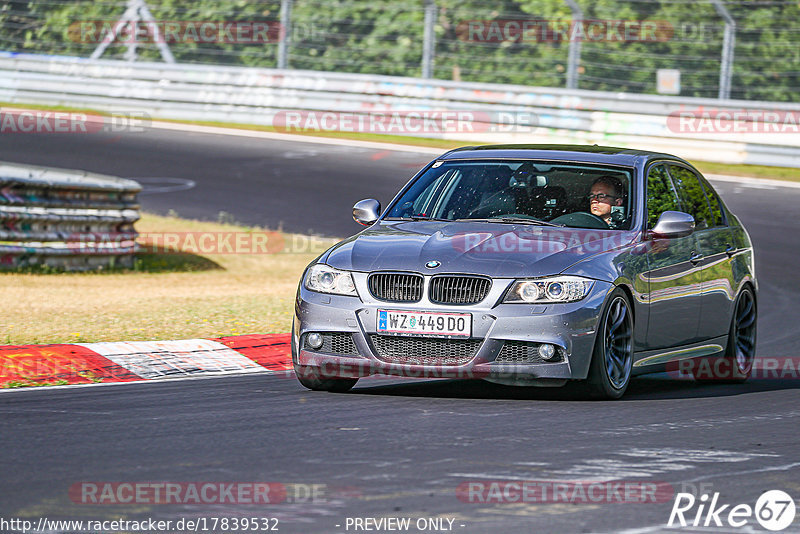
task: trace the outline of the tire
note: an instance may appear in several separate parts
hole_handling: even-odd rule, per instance
[[[743,383],[750,377],[755,356],[757,325],[757,309],[755,296],[753,291],[749,286],[745,286],[739,294],[734,304],[726,349],[722,356],[725,360],[726,376],[721,377],[699,378],[695,376],[696,381],[702,383],[735,384]]]
[[[633,340],[634,324],[632,308],[625,292],[617,287],[611,293],[603,310],[598,326],[593,353],[585,388],[589,396],[594,399],[615,400],[623,396],[630,382],[633,358]]]

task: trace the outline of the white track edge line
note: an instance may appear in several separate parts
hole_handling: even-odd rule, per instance
[[[262,131],[210,126],[205,126],[190,124],[154,121],[148,126],[153,128],[201,133],[268,139],[287,141],[361,148],[377,149],[386,151],[409,152],[440,155],[448,151],[449,149],[419,146],[345,139],[310,136]],[[464,141],[465,146],[472,143]]]
[[[382,150],[387,151],[406,152],[439,155],[448,151],[449,149],[358,140],[339,138],[332,138],[242,129],[167,122],[154,121],[150,124],[150,128],[184,131],[199,133],[236,136],[297,142]],[[800,188],[800,182],[771,179],[712,174],[703,174],[710,180],[779,187]],[[464,140],[464,146],[474,145],[476,143]]]
[[[281,371],[275,371],[264,368],[263,371],[249,372],[232,372],[208,374],[200,376],[189,376],[169,378],[145,379],[130,381],[87,383],[89,384],[70,384],[51,386],[30,386],[14,388],[0,388],[0,395],[14,392],[15,393],[23,391],[55,391],[60,390],[93,387],[162,383],[179,382],[193,380],[217,379],[231,377],[258,376],[256,375],[276,376],[281,377],[287,373],[295,374],[293,370]]]
[[[749,185],[775,187],[796,188],[800,188],[800,182],[787,181],[771,179],[746,177],[725,175],[709,174],[703,174],[709,181],[715,181],[736,183],[742,185]]]

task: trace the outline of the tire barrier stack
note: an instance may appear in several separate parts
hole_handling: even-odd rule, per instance
[[[0,162],[0,270],[46,267],[61,270],[94,270],[114,267],[133,268],[136,249],[134,223],[140,218],[137,196],[142,187],[133,180],[83,172],[13,164]]]

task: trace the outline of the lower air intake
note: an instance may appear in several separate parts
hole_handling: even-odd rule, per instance
[[[482,342],[480,339],[449,339],[378,335],[372,334],[370,339],[374,347],[378,358],[389,363],[420,365],[441,365],[454,366],[463,365],[471,361],[475,356]]]

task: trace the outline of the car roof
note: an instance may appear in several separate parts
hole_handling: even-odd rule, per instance
[[[437,159],[442,160],[471,159],[544,159],[614,164],[632,166],[656,159],[668,159],[684,163],[688,163],[675,156],[663,153],[625,148],[593,145],[556,145],[534,144],[509,144],[501,145],[467,146],[450,151]]]

